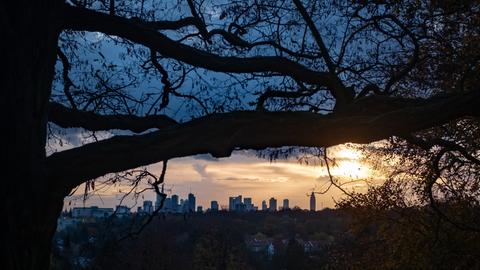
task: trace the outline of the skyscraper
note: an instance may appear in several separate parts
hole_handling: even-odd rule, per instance
[[[269,204],[269,210],[273,212],[273,211],[277,211],[277,201],[273,196],[271,199],[270,197]]]
[[[246,197],[245,196],[244,201],[246,211],[252,211],[254,209],[254,205],[252,203],[252,198]]]
[[[171,196],[171,208],[173,213],[178,212],[178,207],[179,209],[178,203],[179,205],[179,199],[178,195],[175,194]]]
[[[316,200],[314,192],[312,191],[311,195],[310,196],[310,211],[316,211]]]
[[[196,199],[194,195],[195,194],[189,193],[188,196],[188,212],[195,212],[196,208],[195,210],[196,204]]]
[[[217,201],[211,201],[211,205],[210,210],[213,211],[217,211],[219,210],[219,206]]]
[[[288,199],[284,199],[283,202],[283,210],[288,210],[289,208],[289,200]]]
[[[262,211],[267,211],[268,210],[266,201],[264,199],[262,202]]]
[[[171,212],[173,211],[172,207],[171,198],[165,198],[165,199],[162,209],[159,211],[164,212]]]
[[[153,205],[152,201],[148,200],[145,200],[143,203],[143,212],[147,214],[152,214],[153,212]]]
[[[238,210],[244,208],[243,206],[242,208],[242,195],[240,195],[236,197],[229,197],[229,211],[233,211]]]

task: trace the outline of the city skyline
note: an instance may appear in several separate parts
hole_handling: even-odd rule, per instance
[[[329,179],[325,167],[299,164],[296,160],[279,160],[272,162],[256,157],[253,151],[240,151],[233,154],[231,158],[216,159],[210,156],[202,155],[185,158],[170,160],[165,180],[165,191],[168,196],[175,194],[185,198],[191,192],[199,196],[196,204],[208,208],[212,200],[218,201],[219,207],[228,205],[228,197],[235,196],[242,194],[252,198],[252,203],[261,208],[261,202],[272,197],[279,199],[278,206],[282,205],[283,198],[288,198],[290,207],[298,206],[303,209],[309,209],[309,202],[308,197],[313,189],[317,191],[322,191],[328,187]],[[366,190],[366,186],[362,179],[381,181],[381,176],[375,175],[373,171],[361,161],[361,154],[357,151],[346,146],[332,148],[330,155],[335,158],[338,165],[330,170],[335,179],[360,180],[349,184],[348,188],[362,191]],[[109,186],[104,189],[99,189],[85,202],[85,206],[96,205],[104,207],[111,207],[117,204],[125,192],[131,188],[126,185],[117,184],[117,186]],[[332,208],[336,205],[333,200],[341,197],[341,193],[338,189],[332,188],[327,193],[317,197],[317,207],[323,206]],[[83,190],[81,186],[73,197],[66,197],[64,209],[83,205]],[[143,199],[155,201],[155,195],[153,191],[148,191],[139,196]],[[151,172],[158,174],[161,168],[160,164],[155,164],[148,167]],[[135,205],[134,200],[126,198],[125,202],[130,205]]]
[[[304,210],[309,210],[318,211],[323,209],[323,203],[319,208],[316,204],[313,191],[309,198],[309,208],[303,208],[297,205],[291,207],[289,198],[280,198],[271,197],[268,199],[262,199],[260,204],[257,205],[252,203],[252,197],[245,197],[240,194],[236,196],[231,196],[228,198],[229,202],[227,205],[219,204],[217,200],[213,200],[207,205],[196,205],[196,201],[197,197],[193,193],[189,193],[185,198],[183,198],[176,194],[165,197],[163,207],[161,212],[172,210],[172,206],[179,208],[177,209],[173,208],[174,212],[178,210],[178,212],[198,212],[198,207],[205,211],[211,210],[216,211],[277,211],[291,209],[298,207]],[[139,212],[151,214],[158,208],[160,204],[161,196],[156,195],[155,201],[149,200],[144,200],[134,206],[130,207],[124,204],[115,205],[115,211],[121,208],[123,212],[128,208],[128,212]],[[90,208],[107,209],[111,209],[113,212],[113,208],[107,208],[96,205],[86,205],[84,206],[73,206],[68,210],[75,209]],[[238,204],[243,204],[247,208],[237,208]],[[313,197],[313,203],[314,207],[312,209],[312,195]],[[262,206],[266,202],[266,208]]]

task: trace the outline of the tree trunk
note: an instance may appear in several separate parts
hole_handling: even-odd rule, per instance
[[[56,220],[61,210],[65,191],[46,178],[45,161],[46,126],[47,122],[46,111],[53,77],[59,28],[55,13],[61,9],[61,0],[37,0],[33,1],[13,0],[0,2],[0,58],[5,69],[0,72],[0,107],[4,128],[1,132],[4,136],[1,154],[1,162],[5,167],[0,195],[2,216],[5,217],[1,232],[1,252],[4,257],[0,263],[0,269],[49,269],[51,239],[56,228]]]

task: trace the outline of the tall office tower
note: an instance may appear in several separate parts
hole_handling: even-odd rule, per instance
[[[316,200],[314,192],[312,191],[311,195],[310,196],[310,211],[316,211]]]
[[[171,196],[171,206],[172,212],[178,212],[179,210],[179,199],[178,195],[175,194]]]
[[[246,198],[248,197],[244,198],[245,210],[248,211],[252,211],[254,209],[254,205],[252,203],[252,198]]]
[[[268,209],[267,204],[265,200],[263,200],[262,203],[262,211],[267,211]]]
[[[236,197],[229,197],[229,211],[233,211],[241,209],[243,209],[242,204],[242,195],[240,195]]]
[[[152,214],[153,212],[153,205],[152,201],[148,200],[145,200],[143,203],[143,212],[147,214]]]
[[[188,196],[188,212],[195,212],[196,208],[195,210],[196,203],[196,199],[194,195],[195,194],[189,193]]]
[[[172,212],[172,207],[171,198],[165,198],[163,206],[161,210],[159,211],[164,212]]]
[[[228,207],[229,211],[233,211],[235,209],[234,205],[235,199],[237,197],[229,197],[229,205]]]
[[[289,200],[288,199],[284,199],[283,202],[283,210],[288,210],[289,208]]]
[[[210,210],[213,211],[217,211],[219,210],[219,206],[217,201],[211,201],[211,205]]]
[[[187,213],[189,212],[189,208],[188,199],[180,199],[180,203],[178,207],[178,212],[183,213]]]
[[[273,212],[273,211],[277,211],[277,201],[273,196],[271,199],[270,197],[269,204],[269,210]]]

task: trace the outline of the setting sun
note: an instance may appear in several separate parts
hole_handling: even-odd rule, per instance
[[[359,179],[366,178],[370,176],[371,172],[370,168],[365,164],[361,163],[362,154],[361,152],[347,145],[339,145],[341,146],[334,147],[328,150],[328,156],[334,160],[334,165],[330,164],[332,176],[338,176],[336,177]]]

